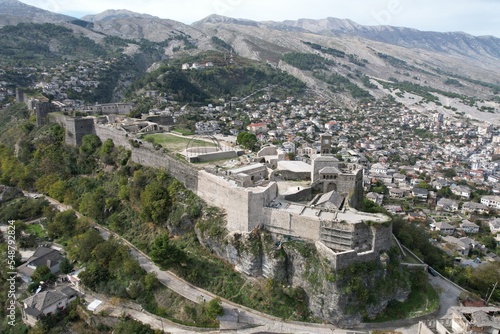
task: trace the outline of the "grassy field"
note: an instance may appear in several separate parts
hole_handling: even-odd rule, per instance
[[[156,134],[148,134],[141,137],[141,139],[155,143],[160,145],[170,151],[176,152],[183,151],[191,140],[191,138],[187,137],[182,137],[170,134],[162,133]],[[199,147],[197,146],[206,147],[212,147],[216,146],[212,143],[213,142],[196,139],[190,143],[190,147]]]
[[[29,224],[27,228],[27,231],[28,233],[36,235],[38,237],[42,238],[46,236],[46,232],[42,227],[40,224]]]

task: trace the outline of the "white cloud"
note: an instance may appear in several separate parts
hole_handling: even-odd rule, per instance
[[[140,13],[145,13],[186,23],[191,23],[214,13],[237,18],[244,18],[256,20],[271,20],[280,21],[288,19],[309,18],[317,19],[326,17],[347,18],[364,25],[386,24],[390,25],[412,27],[421,30],[450,31],[463,31],[473,34],[492,34],[500,37],[500,20],[496,14],[500,13],[500,1],[492,0],[478,0],[474,1],[466,0],[422,0],[418,1],[410,0],[302,0],[298,1],[272,0],[171,0],[166,1],[154,0],[85,0],[22,0],[22,2],[60,13],[75,13],[96,14],[108,9],[126,9]]]

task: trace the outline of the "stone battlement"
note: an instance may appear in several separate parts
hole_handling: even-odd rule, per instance
[[[336,191],[345,196],[350,196],[351,204],[345,203],[342,210],[333,210],[285,201],[283,197],[279,197],[278,182],[269,180],[269,169],[263,164],[248,165],[236,169],[225,171],[213,169],[199,170],[185,161],[181,161],[164,153],[162,149],[155,149],[151,143],[142,142],[138,145],[132,145],[131,140],[123,130],[108,124],[96,124],[91,117],[75,118],[57,114],[49,114],[52,120],[62,125],[66,130],[66,142],[71,145],[79,145],[84,135],[95,134],[103,141],[110,139],[118,146],[122,146],[131,151],[131,158],[134,162],[164,170],[177,179],[206,202],[225,210],[227,221],[227,229],[231,232],[248,232],[261,225],[279,237],[292,237],[319,243],[328,249],[335,267],[342,266],[357,260],[373,260],[379,252],[390,248],[392,230],[388,217],[360,212],[351,207],[362,199],[361,170],[352,164],[341,164],[334,158],[326,156],[313,160],[312,171],[312,181],[329,191]]]

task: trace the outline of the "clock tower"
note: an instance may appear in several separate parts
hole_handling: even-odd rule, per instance
[[[332,136],[329,134],[324,134],[320,135],[320,141],[321,147],[320,151],[321,155],[330,155],[332,151]]]

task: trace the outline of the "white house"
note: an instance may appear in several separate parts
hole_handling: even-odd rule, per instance
[[[470,198],[471,194],[471,190],[468,186],[462,185],[451,185],[450,188],[451,192],[456,195],[465,198]]]
[[[459,207],[458,202],[454,200],[446,198],[443,198],[439,199],[436,205],[439,208],[445,211],[452,211],[450,212],[458,211]]]
[[[500,232],[500,218],[496,218],[488,222],[489,225],[491,234],[495,235],[496,234],[499,232]]]
[[[467,202],[462,205],[461,213],[463,214],[472,213],[470,212],[482,214],[490,212],[489,211],[489,209],[485,204],[472,202]]]
[[[405,194],[404,190],[397,188],[393,188],[389,189],[389,196],[392,198],[403,198]]]
[[[460,225],[461,230],[465,232],[466,233],[478,233],[479,231],[479,226],[476,224],[467,220],[462,220],[462,222]]]
[[[500,209],[500,196],[491,195],[481,196],[481,203],[491,208]]]
[[[388,169],[387,165],[380,163],[376,163],[371,166],[370,171],[371,174],[379,174],[386,175],[388,171]]]
[[[379,205],[382,205],[384,196],[381,194],[380,194],[373,192],[369,192],[366,196],[367,199]]]
[[[435,231],[439,231],[441,234],[445,234],[450,235],[454,233],[455,228],[449,224],[445,222],[435,222],[430,224],[431,229]]]

